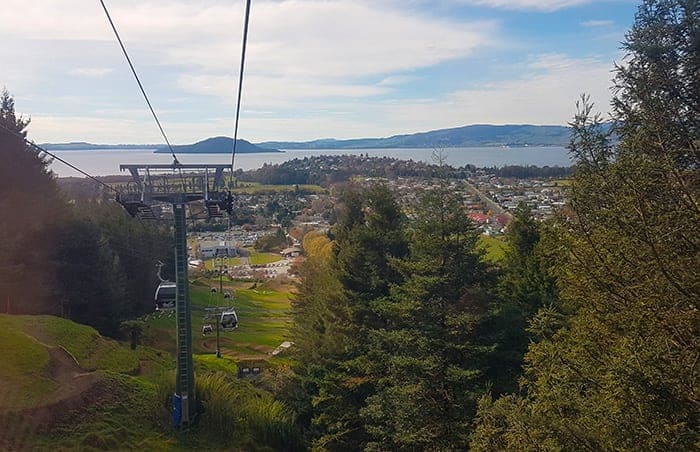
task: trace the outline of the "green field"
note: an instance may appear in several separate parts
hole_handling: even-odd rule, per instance
[[[239,357],[256,357],[267,358],[269,352],[285,340],[290,325],[289,310],[289,286],[273,287],[266,285],[255,286],[253,282],[239,283],[224,282],[224,290],[233,293],[233,299],[226,299],[218,292],[219,282],[216,277],[210,280],[202,278],[190,285],[192,309],[192,328],[194,353],[212,354],[215,348],[213,344],[215,335],[202,336],[202,325],[209,324],[215,326],[215,317],[205,318],[209,312],[207,308],[225,309],[230,306],[236,311],[239,321],[238,328],[230,332],[220,331],[221,345],[223,353]],[[166,350],[173,351],[175,346],[175,317],[173,312],[162,312],[149,315],[147,321],[154,346]],[[218,290],[214,293],[210,292],[212,287]]]
[[[2,350],[2,365],[0,365],[0,408],[22,408],[34,406],[45,398],[55,390],[57,385],[49,376],[49,354],[45,346],[24,332],[25,317],[19,317],[0,315],[0,346]]]
[[[291,417],[271,395],[236,377],[238,369],[235,357],[227,356],[217,360],[212,353],[194,355],[198,399],[203,406],[201,423],[184,432],[177,432],[170,424],[170,405],[166,400],[174,391],[174,360],[169,353],[142,346],[132,351],[126,344],[103,337],[90,327],[52,316],[16,316],[0,314],[0,447],[12,450],[271,450],[279,450],[296,438]],[[275,346],[285,330],[275,329],[274,322],[287,318],[287,294],[284,290],[258,289],[250,285],[238,287],[237,307],[243,322],[240,331],[225,334],[231,343],[240,344],[241,349],[260,343]],[[201,318],[202,309],[211,302],[207,287],[195,284],[193,288],[193,320]],[[174,330],[174,317],[150,316],[148,323],[152,329]],[[270,424],[286,426],[272,435],[265,426]],[[57,363],[55,356],[59,351],[63,359]]]
[[[497,238],[484,235],[481,235],[477,244],[477,249],[484,251],[485,253],[484,257],[486,261],[493,263],[497,263],[502,260],[508,247],[507,243],[501,238]]]
[[[324,188],[318,185],[309,185],[305,184],[297,185],[267,185],[250,182],[239,182],[238,187],[232,190],[233,193],[242,194],[264,194],[287,193],[299,191],[315,193],[324,193],[327,191]]]
[[[252,265],[263,265],[275,262],[282,260],[282,256],[278,253],[274,253],[258,252],[252,248],[248,248],[249,256],[249,263]]]

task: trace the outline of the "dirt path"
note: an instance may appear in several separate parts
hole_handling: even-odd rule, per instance
[[[96,372],[87,372],[81,368],[71,354],[61,347],[46,346],[49,355],[48,376],[57,383],[57,389],[49,395],[37,406],[25,409],[0,411],[0,450],[28,450],[32,448],[32,438],[35,433],[49,430],[68,416],[74,411],[96,404],[109,396],[104,385],[99,384],[99,380]]]
[[[93,372],[87,372],[81,368],[73,356],[61,347],[49,347],[48,350],[50,358],[49,367],[49,376],[58,383],[58,389],[52,393],[47,401],[46,405],[67,400],[76,397],[91,388],[97,382],[97,375]]]

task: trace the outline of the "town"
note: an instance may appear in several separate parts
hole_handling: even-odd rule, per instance
[[[337,220],[338,194],[351,185],[367,187],[376,184],[385,185],[397,194],[405,212],[409,214],[421,192],[432,190],[445,183],[452,191],[460,194],[469,217],[483,235],[498,239],[505,234],[514,210],[522,205],[527,206],[536,220],[549,220],[566,202],[568,168],[477,168],[473,167],[455,168],[410,161],[365,156],[344,155],[340,156],[322,156],[291,161],[280,165],[267,165],[257,171],[239,172],[234,191],[234,212],[231,219],[218,218],[202,220],[190,226],[190,268],[208,275],[222,274],[228,278],[245,280],[270,279],[288,280],[295,277],[294,263],[303,255],[301,240],[308,231],[328,231]],[[519,172],[530,177],[518,177]]]

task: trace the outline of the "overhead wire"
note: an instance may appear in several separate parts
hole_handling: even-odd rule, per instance
[[[179,164],[177,157],[151,103],[142,84],[129,55],[118,32],[109,12],[103,0],[99,0],[114,33],[136,81],[154,119],[167,145],[174,160],[174,164]]]
[[[236,152],[238,130],[239,124],[240,111],[245,61],[250,11],[251,0],[246,0],[246,5],[244,23],[242,47],[241,54],[239,75],[237,99],[234,128],[233,144],[231,166],[231,177],[233,178],[234,165]]]
[[[27,144],[39,151],[48,155],[52,158],[64,164],[74,170],[98,183],[99,184],[116,193],[121,194],[120,191],[98,179],[67,161],[48,151],[42,147],[34,143],[21,134],[11,129],[0,123],[0,128],[21,139]]]
[[[231,181],[233,181],[234,175],[234,168],[239,124],[243,82],[244,76],[245,60],[247,45],[251,0],[246,0],[246,5],[244,17],[244,24],[240,62],[238,86],[236,109],[234,124],[234,129],[231,164]],[[227,236],[230,240],[231,227],[232,225],[231,214],[229,211],[228,220]]]

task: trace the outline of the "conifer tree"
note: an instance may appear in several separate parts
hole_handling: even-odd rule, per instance
[[[437,450],[462,449],[466,447],[477,400],[486,387],[483,370],[490,347],[482,341],[485,335],[482,329],[489,307],[481,287],[484,274],[475,246],[478,234],[468,219],[460,198],[444,186],[424,194],[411,223],[410,255],[393,263],[403,275],[403,282],[394,286],[390,295],[373,303],[375,312],[386,320],[382,327],[369,331],[368,338],[371,345],[368,354],[370,373],[376,381],[376,393],[369,397],[362,413],[366,428],[372,439],[367,445],[370,450]]]
[[[300,342],[293,367],[299,378],[292,403],[297,406],[303,421],[308,418],[310,442],[319,449],[363,449],[369,440],[360,412],[368,396],[374,393],[375,383],[367,372],[368,333],[384,323],[384,319],[373,310],[373,301],[389,294],[390,287],[402,277],[389,263],[393,259],[403,257],[407,252],[407,244],[403,233],[404,219],[393,195],[388,188],[379,186],[364,190],[350,190],[343,195],[344,209],[334,230],[335,250],[331,255],[326,254],[326,245],[309,241],[310,248],[319,250],[318,255],[310,257],[302,267],[298,293],[293,303],[295,323],[292,332],[292,339]]]
[[[489,324],[494,340],[497,344],[487,374],[492,385],[492,394],[498,394],[516,391],[519,379],[522,374],[523,358],[531,341],[537,336],[528,330],[529,325],[540,308],[554,305],[558,299],[556,280],[551,270],[554,260],[549,250],[544,235],[548,233],[547,225],[537,222],[533,217],[530,210],[524,203],[515,210],[513,219],[509,225],[505,239],[508,245],[502,262],[496,290],[499,300]]]
[[[29,120],[17,115],[14,102],[7,90],[3,89],[0,95],[0,168],[0,230],[3,234],[0,243],[0,302],[9,304],[13,313],[56,313],[57,306],[51,298],[50,279],[51,269],[46,266],[48,254],[55,245],[50,228],[59,221],[66,206],[61,199],[52,174],[48,168],[48,160],[25,142]]]

